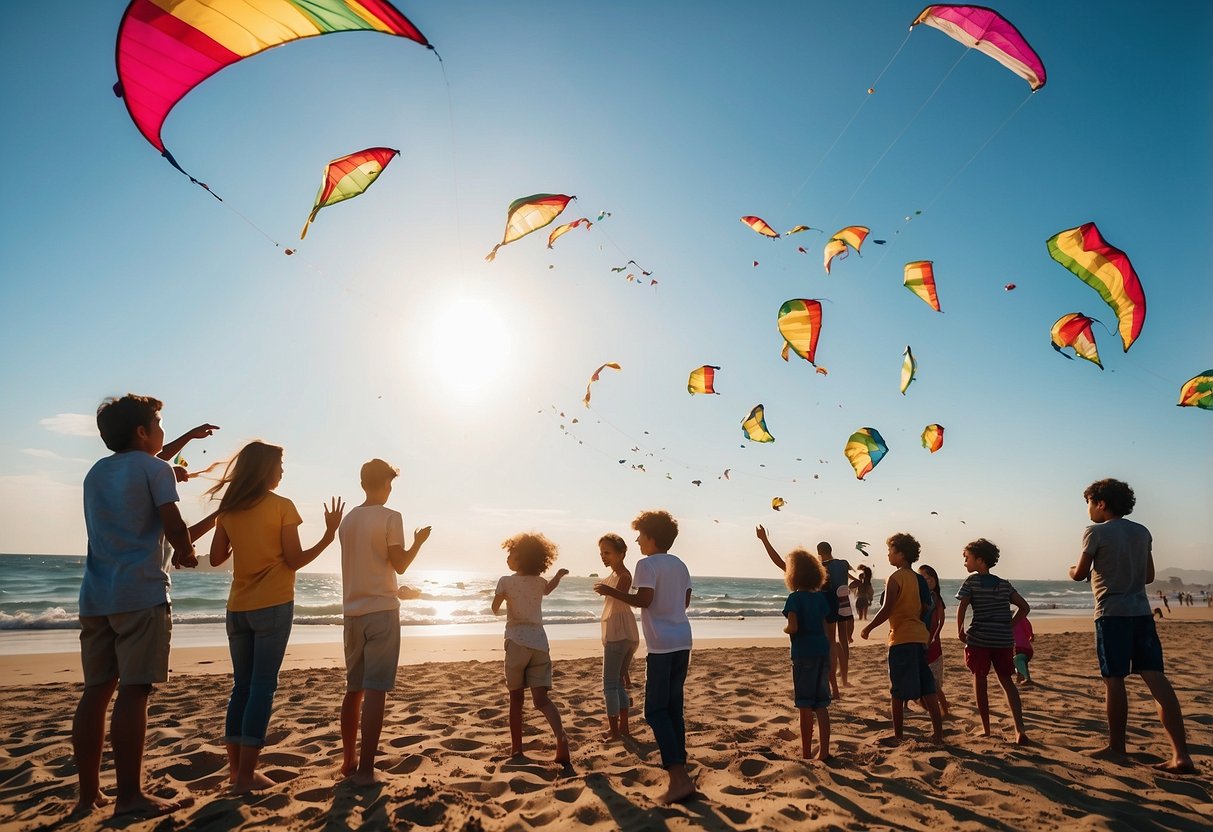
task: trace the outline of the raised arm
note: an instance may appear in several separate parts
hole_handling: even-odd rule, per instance
[[[284,561],[292,569],[297,571],[311,562],[331,544],[334,539],[344,512],[344,502],[338,498],[333,497],[330,504],[325,506],[324,517],[326,529],[320,540],[312,547],[307,550],[302,550],[297,525],[282,526],[281,541]]]
[[[197,426],[179,437],[164,445],[161,451],[157,456],[164,460],[172,460],[192,439],[200,439],[211,436],[215,430],[219,430],[218,426],[207,424]]]
[[[890,578],[886,581],[885,596],[885,601],[876,615],[861,632],[861,637],[866,640],[873,629],[888,620],[899,595],[899,585]]]
[[[784,560],[769,541],[768,534],[764,526],[758,525],[755,531],[757,538],[762,542],[768,556],[775,565],[782,571],[786,571],[786,565]]]
[[[413,545],[407,549],[397,543],[388,547],[388,558],[396,574],[403,574],[411,564],[430,535],[431,527],[427,526],[415,530]]]
[[[563,577],[569,574],[569,570],[562,568],[557,572],[553,578],[546,583],[544,594],[546,596],[556,589]]]

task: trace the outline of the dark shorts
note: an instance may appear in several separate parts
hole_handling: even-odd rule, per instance
[[[1123,678],[1131,674],[1139,674],[1143,671],[1163,672],[1163,655],[1152,615],[1127,617],[1102,617],[1095,620],[1096,645],[1101,674],[1105,678]]]
[[[792,658],[792,671],[794,687],[795,704],[797,708],[808,708],[815,709],[827,707],[831,701],[829,682],[830,661],[828,656]]]
[[[916,700],[936,692],[935,678],[926,659],[926,644],[909,643],[890,646],[888,652],[889,677],[892,697],[904,701]]]
[[[1014,672],[1014,647],[995,648],[985,647],[966,646],[964,651],[966,667],[975,675],[987,676],[992,665],[997,675],[1002,676],[1008,676]]]

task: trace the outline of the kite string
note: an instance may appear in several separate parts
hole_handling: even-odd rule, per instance
[[[460,181],[453,102],[449,80],[445,70],[445,65],[435,49],[434,51],[439,63],[446,91],[448,118],[450,134],[450,149],[453,185],[452,190],[453,194],[456,234],[456,246],[461,255],[464,251],[464,242],[462,216],[460,204]]]
[[[868,93],[862,100],[842,129],[805,178],[790,196],[784,207],[785,212],[808,185],[822,165],[847,132],[870,98]],[[906,45],[913,31],[912,27],[891,58],[872,83],[870,88],[874,89],[876,85],[885,75]]]
[[[898,143],[933,99],[946,82],[950,76],[969,53],[971,48],[965,50],[942,78],[928,97],[919,107],[909,121],[886,148],[865,174],[841,209],[847,208],[858,194],[883,160]],[[837,216],[831,224],[837,224]]]

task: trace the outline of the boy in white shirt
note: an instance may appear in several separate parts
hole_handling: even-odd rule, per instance
[[[386,692],[394,688],[400,649],[399,601],[396,577],[409,567],[432,531],[429,526],[415,530],[413,546],[405,550],[402,515],[385,506],[399,471],[380,459],[374,459],[361,466],[361,484],[367,499],[348,513],[339,527],[343,587],[344,647],[347,671],[347,691],[341,709],[341,730],[343,753],[341,774],[360,786],[376,782],[374,765],[385,712]],[[361,754],[357,754],[357,741],[360,724],[362,736]]]
[[[690,603],[692,587],[688,569],[678,557],[668,553],[678,534],[678,522],[666,511],[647,511],[637,516],[631,525],[638,533],[637,542],[643,557],[635,566],[634,594],[622,593],[604,583],[595,584],[595,591],[640,608],[647,651],[645,718],[653,731],[669,781],[667,789],[658,799],[661,803],[681,802],[695,795],[696,788],[686,771],[684,688],[692,645],[692,631],[686,611]]]

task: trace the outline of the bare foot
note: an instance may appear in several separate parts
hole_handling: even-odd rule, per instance
[[[236,795],[245,794],[274,787],[277,783],[261,772],[254,772],[251,781],[246,783],[238,782],[234,783],[231,788],[231,794]]]
[[[822,750],[816,755],[816,759],[821,762],[825,763],[829,762],[832,758],[830,754],[826,750]]]
[[[339,773],[342,778],[347,778],[357,770],[357,763],[358,762],[346,759],[342,763],[339,769]]]
[[[943,733],[932,733],[931,740],[937,745],[945,745],[946,741]]]
[[[163,816],[194,804],[193,798],[186,798],[175,800],[166,800],[151,796],[141,794],[129,804],[121,805],[115,804],[114,817],[151,818]]]
[[[79,818],[87,815],[92,812],[95,808],[107,806],[111,801],[103,793],[99,792],[89,800],[82,795],[68,817]]]
[[[1155,764],[1153,767],[1157,770],[1175,774],[1193,774],[1197,773],[1197,769],[1192,760],[1188,758],[1175,758],[1171,760]]]
[[[570,764],[571,760],[569,746],[567,736],[562,736],[557,739],[556,750],[556,755],[553,761],[559,764],[566,765]]]
[[[363,772],[356,769],[348,778],[348,782],[355,786],[360,787],[370,786],[380,782],[376,772],[373,768],[370,772]]]
[[[1122,762],[1126,760],[1127,756],[1126,751],[1122,748],[1114,748],[1110,746],[1105,746],[1087,753],[1087,756],[1097,759],[1101,759]]]
[[[608,731],[603,735],[602,740],[604,742],[611,742],[620,739],[622,735],[619,731]]]
[[[1030,746],[1036,744],[1028,738],[1025,732],[1018,732],[1014,743],[1019,746]]]
[[[688,780],[685,783],[673,784],[657,798],[658,802],[666,805],[685,801],[693,797],[696,793],[696,789],[694,783]]]

